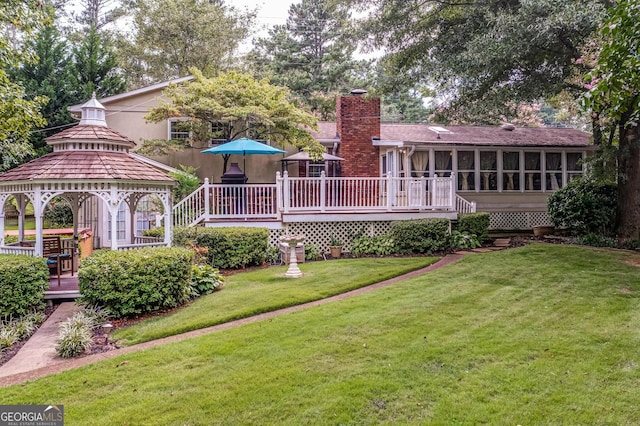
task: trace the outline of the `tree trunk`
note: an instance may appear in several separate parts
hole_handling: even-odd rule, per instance
[[[640,239],[640,149],[639,130],[638,126],[631,126],[623,130],[621,125],[620,132],[618,183],[618,234],[623,240],[632,239]]]

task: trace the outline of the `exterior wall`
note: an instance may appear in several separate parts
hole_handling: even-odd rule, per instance
[[[107,125],[112,129],[127,136],[131,139],[139,146],[143,139],[166,139],[167,135],[167,121],[163,121],[159,123],[147,123],[144,117],[150,109],[158,105],[163,98],[162,94],[162,90],[146,93],[114,101],[111,103],[105,103]]]
[[[358,177],[373,176],[380,176],[379,165],[379,149],[372,144],[372,137],[380,137],[380,99],[361,96],[338,97],[336,114],[337,120],[337,130],[340,136],[340,146],[338,155],[344,158],[342,165],[342,176]]]

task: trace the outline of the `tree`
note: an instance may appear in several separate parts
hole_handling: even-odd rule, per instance
[[[94,92],[98,98],[105,97],[124,92],[127,83],[117,68],[118,61],[113,49],[106,39],[99,33],[95,27],[90,27],[83,40],[73,48],[72,58],[73,62],[72,75],[77,84],[74,97],[82,99],[89,99]]]
[[[47,21],[48,17],[41,3],[36,0],[5,0],[0,7],[0,63],[4,65],[0,70],[0,133],[0,154],[2,158],[0,165],[0,171],[16,165],[34,153],[29,140],[29,134],[33,127],[45,125],[45,121],[39,111],[47,99],[39,96],[33,97],[28,97],[22,86],[10,80],[6,71],[7,67],[17,67],[21,63],[27,63],[35,61],[35,55],[32,49],[24,43]]]
[[[621,0],[611,10],[609,18],[600,29],[603,45],[587,86],[590,90],[585,96],[585,106],[590,109],[596,120],[597,132],[608,133],[606,140],[613,141],[617,135],[618,153],[617,157],[618,205],[618,234],[624,239],[640,239],[640,133],[638,128],[640,120],[640,58],[638,54],[640,47],[640,5],[637,1]]]
[[[353,38],[353,30],[348,11],[338,9],[331,0],[304,0],[290,6],[286,25],[278,25],[269,30],[269,37],[255,40],[255,48],[250,57],[262,74],[270,77],[274,84],[286,86],[306,104],[312,106],[322,101],[322,94],[327,95],[332,93],[348,91],[357,88],[352,85],[369,62],[352,59],[357,46]]]
[[[458,0],[444,1],[426,0],[353,0],[343,3],[350,7],[353,3],[364,5],[372,10],[370,17],[364,24],[372,36],[374,46],[388,49],[387,59],[395,72],[436,87],[440,98],[453,110],[463,107],[469,118],[481,117],[489,111],[499,114],[507,109],[506,102],[532,102],[550,97],[564,89],[576,94],[584,92],[582,85],[574,85],[567,79],[577,68],[582,74],[589,69],[575,60],[581,56],[580,48],[603,19],[608,1],[602,0],[569,1],[559,0],[492,0],[480,1]]]
[[[223,73],[214,78],[206,78],[198,69],[190,69],[195,79],[183,85],[170,85],[163,93],[170,100],[151,110],[145,118],[150,121],[158,122],[174,117],[188,118],[184,123],[191,136],[188,142],[197,147],[206,148],[211,138],[217,138],[231,141],[243,136],[269,140],[281,145],[289,144],[306,150],[317,159],[325,149],[311,135],[308,130],[316,127],[316,120],[312,115],[296,107],[288,98],[290,92],[287,88],[271,85],[267,79],[257,80],[247,74],[231,72]],[[146,142],[141,149],[146,152],[145,148]]]
[[[99,33],[106,26],[114,22],[119,18],[127,14],[127,8],[131,6],[130,1],[124,0],[82,0],[81,3],[83,7],[79,14],[72,14],[75,21],[86,29],[95,28]]]
[[[38,130],[32,131],[30,138],[31,143],[38,153],[43,154],[46,147],[45,138],[61,130],[60,126],[71,123],[75,121],[67,110],[68,106],[81,101],[83,99],[73,95],[75,86],[71,80],[71,64],[66,42],[60,40],[57,28],[52,25],[47,25],[39,31],[38,36],[27,41],[27,46],[33,50],[37,56],[37,61],[32,63],[26,63],[10,71],[11,78],[19,82],[30,96],[38,96],[45,97],[49,100],[42,108],[41,112],[47,123],[48,130]]]
[[[254,12],[241,12],[220,2],[214,2],[206,0],[137,0],[134,6],[132,32],[128,35],[129,39],[121,39],[119,49],[124,70],[130,82],[138,87],[187,75],[189,67],[199,68],[206,76],[214,76],[218,72],[227,68],[234,62],[234,55],[241,41],[247,37],[255,16]]]

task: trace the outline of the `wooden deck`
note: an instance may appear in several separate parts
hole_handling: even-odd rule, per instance
[[[76,273],[72,277],[69,271],[61,276],[60,284],[59,286],[57,276],[53,275],[50,278],[48,290],[45,291],[45,300],[60,299],[74,299],[80,297],[80,294],[78,288],[78,278]]]

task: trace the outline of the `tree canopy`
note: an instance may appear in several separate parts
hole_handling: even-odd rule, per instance
[[[0,70],[0,133],[0,170],[4,170],[19,163],[33,153],[33,149],[29,141],[30,132],[33,127],[44,125],[45,121],[39,111],[42,106],[46,103],[47,99],[41,96],[29,96],[21,85],[11,81],[7,73],[7,67],[15,67],[22,63],[32,63],[36,58],[34,50],[23,42],[47,22],[48,16],[41,2],[37,0],[5,0],[0,7],[0,63],[4,65]]]
[[[188,142],[193,146],[203,148],[208,147],[209,139],[216,138],[231,141],[243,136],[268,140],[281,146],[289,144],[308,151],[313,156],[317,157],[324,151],[324,147],[312,137],[309,130],[316,128],[316,120],[312,115],[297,107],[289,100],[290,91],[286,88],[273,85],[266,79],[258,80],[247,74],[233,72],[221,73],[215,78],[206,78],[198,69],[190,69],[195,79],[179,85],[171,84],[163,93],[170,100],[149,111],[146,119],[152,122],[157,122],[171,118],[185,118],[184,123],[191,136]]]
[[[387,61],[395,72],[434,86],[447,106],[459,114],[464,110],[470,121],[485,114],[490,110],[498,114],[509,111],[506,102],[536,101],[549,97],[565,89],[577,92],[585,91],[583,87],[571,83],[568,78],[576,67],[588,72],[584,65],[574,61],[581,56],[580,47],[595,30],[604,17],[608,1],[600,0],[568,1],[560,0],[492,0],[480,1],[458,0],[444,1],[426,0],[354,0],[345,3],[346,7],[356,4],[364,5],[371,12],[364,25],[371,35],[373,45],[387,49]]]
[[[640,27],[640,5],[636,0],[619,1],[611,11],[609,18],[601,27],[600,34],[603,42],[595,67],[589,78],[587,86],[590,90],[584,97],[586,107],[590,109],[595,118],[594,123],[598,131],[609,135],[602,140],[617,143],[618,149],[618,166],[617,170],[618,190],[618,234],[624,238],[640,240],[640,134],[639,130],[640,112]]]
[[[133,24],[127,40],[121,39],[119,48],[123,67],[130,82],[138,87],[187,75],[189,67],[195,67],[201,70],[205,76],[213,76],[221,70],[227,69],[235,60],[235,54],[240,42],[247,37],[255,16],[254,12],[238,10],[221,2],[205,0],[138,0],[133,3]]]
[[[351,82],[366,62],[353,60],[353,55],[358,46],[352,40],[353,30],[348,11],[339,9],[329,0],[303,0],[299,3],[292,4],[289,9],[286,25],[277,25],[269,30],[269,37],[255,40],[257,56],[270,72],[272,81],[276,84],[289,87],[293,93],[308,100],[313,92],[329,93],[353,89]]]

